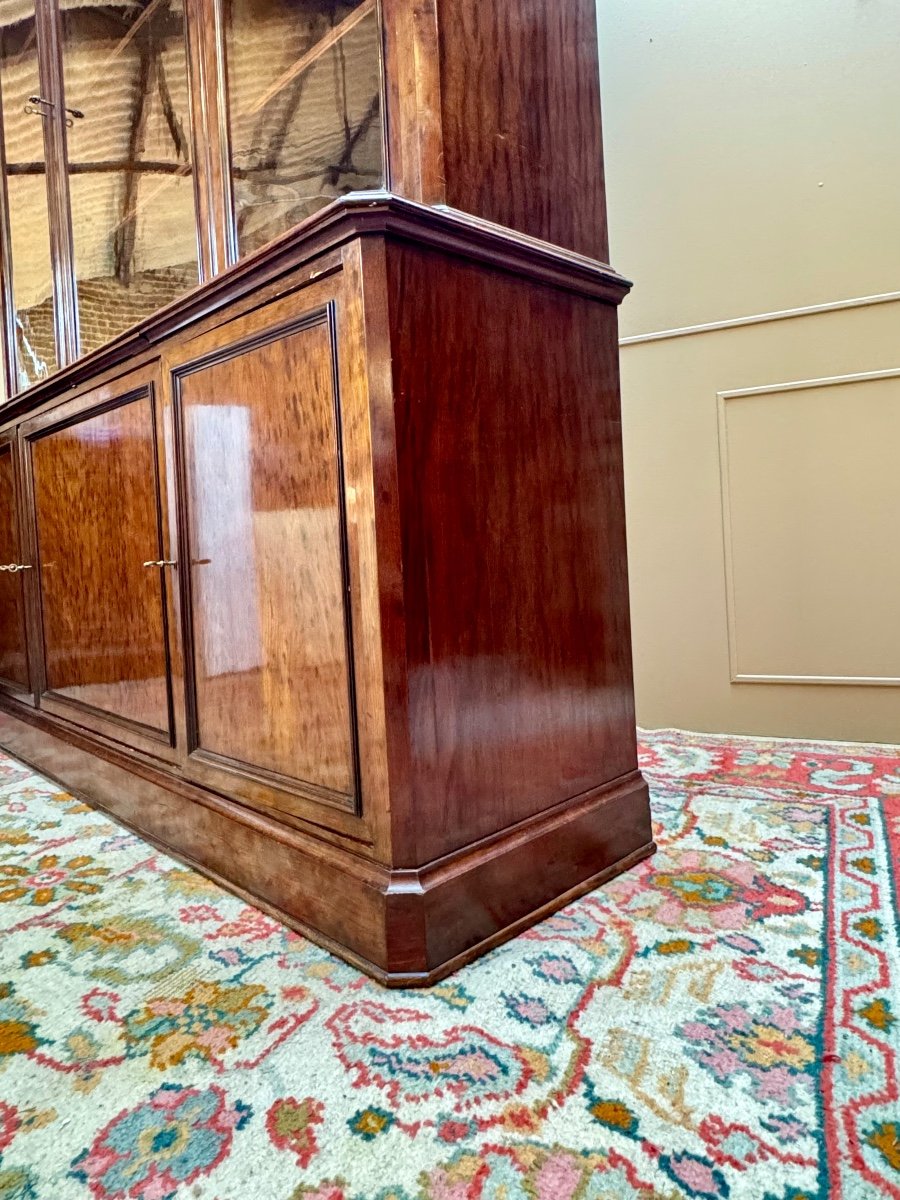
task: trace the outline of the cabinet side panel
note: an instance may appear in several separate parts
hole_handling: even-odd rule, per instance
[[[428,251],[390,244],[388,259],[410,691],[410,729],[418,861],[422,863],[571,799],[636,768],[628,601],[615,308]]]
[[[469,0],[443,0],[438,4],[444,156],[448,205],[606,262],[608,258],[601,138],[599,74],[595,0],[494,0],[490,3],[473,3]]]

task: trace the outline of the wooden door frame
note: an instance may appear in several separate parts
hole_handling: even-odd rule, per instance
[[[192,152],[194,164],[197,228],[201,257],[201,282],[212,278],[236,263],[238,258],[233,190],[230,169],[231,158],[228,113],[227,69],[225,49],[223,0],[184,0],[189,78]]]
[[[4,361],[3,368],[3,380],[7,400],[18,392],[18,351],[16,333],[16,309],[13,282],[13,266],[9,212],[3,107],[2,79],[0,79],[0,311],[2,344]]]
[[[314,825],[368,843],[372,835],[363,796],[366,791],[366,745],[360,745],[360,711],[370,706],[375,672],[361,648],[363,620],[359,573],[349,554],[346,501],[348,483],[344,465],[345,429],[343,408],[348,372],[361,369],[358,362],[343,364],[338,361],[339,324],[350,302],[362,303],[342,272],[329,271],[284,294],[236,314],[223,324],[211,324],[186,341],[177,341],[163,352],[160,418],[172,443],[172,477],[169,502],[177,516],[177,559],[188,565],[191,553],[188,471],[180,384],[183,378],[314,325],[327,327],[332,354],[333,394],[339,496],[342,585],[348,590],[343,613],[353,771],[353,796],[345,799],[311,782],[283,777],[253,764],[232,760],[199,747],[192,590],[189,570],[180,571],[177,602],[179,643],[172,659],[182,673],[180,683],[186,719],[180,763],[185,780],[228,796],[265,813],[276,812],[279,821],[299,827]]]
[[[59,367],[67,365],[79,358],[80,348],[76,276],[69,187],[69,175],[60,16],[58,0],[36,0],[37,42],[41,85],[51,103],[50,113],[43,117],[48,207],[49,215],[57,361]]]
[[[0,689],[31,707],[36,707],[37,696],[34,655],[31,635],[34,586],[36,571],[33,569],[20,575],[22,602],[23,635],[28,683],[25,687],[0,675]],[[17,430],[10,430],[0,434],[0,453],[8,446],[11,461],[14,497],[14,528],[19,560],[26,561],[34,568],[34,558],[30,545],[30,539],[25,537],[24,504],[25,494],[22,487],[20,441]]]

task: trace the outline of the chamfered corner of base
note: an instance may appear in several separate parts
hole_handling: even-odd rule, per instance
[[[652,833],[648,787],[640,774],[636,772],[530,824],[527,829],[517,828],[416,872],[394,872],[387,892],[385,911],[388,970],[377,973],[380,981],[391,987],[429,986],[651,856],[657,850]]]

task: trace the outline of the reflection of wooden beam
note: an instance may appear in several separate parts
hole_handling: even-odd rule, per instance
[[[123,37],[117,44],[103,65],[107,66],[122,54],[141,28],[149,19],[164,0],[151,0],[151,2],[131,26]]]
[[[364,1],[314,46],[297,60],[245,111],[245,115],[252,115],[258,112],[276,95],[294,79],[329,50],[367,16],[375,10],[376,0],[362,0]]]
[[[138,177],[133,171],[124,174],[123,217],[115,228],[114,247],[115,277],[126,286],[131,282],[136,236],[136,220],[129,215],[136,209],[136,192]],[[147,118],[149,83],[157,52],[152,43],[141,47],[134,103],[129,122],[128,164],[137,162],[144,149]]]
[[[184,163],[151,160],[132,162],[117,160],[106,160],[86,163],[68,163],[68,175],[80,175],[122,172],[126,173],[172,175],[183,175],[190,172],[190,166],[185,167]],[[46,164],[41,162],[11,164],[7,168],[7,176],[27,176],[44,175],[46,171]]]
[[[158,53],[155,57],[157,88],[165,120],[179,158],[188,161],[190,157],[190,146],[181,123],[176,113],[175,106],[167,80],[162,55]]]
[[[24,60],[26,55],[33,53],[37,59],[37,26],[33,17],[30,28],[23,44],[22,49],[18,50],[13,50],[10,60],[10,67],[17,67]],[[7,37],[8,31],[4,30]]]
[[[354,131],[347,135],[345,151],[341,159],[325,168],[324,177],[322,168],[318,166],[305,172],[293,170],[285,174],[276,167],[263,164],[249,168],[232,167],[232,175],[235,179],[268,186],[278,186],[289,187],[296,184],[316,180],[322,180],[323,186],[327,183],[334,185],[336,177],[353,172],[352,154],[357,144],[368,132],[380,111],[380,99],[377,95],[371,102],[367,111]]]

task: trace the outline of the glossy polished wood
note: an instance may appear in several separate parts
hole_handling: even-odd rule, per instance
[[[355,758],[351,728],[351,685],[345,605],[345,545],[337,398],[334,379],[334,345],[328,309],[312,313],[297,327],[263,333],[175,372],[184,447],[192,628],[195,726],[191,752],[215,756],[292,781],[309,783],[353,805],[356,799]]]
[[[29,439],[32,466],[48,700],[56,698],[143,729],[168,744],[172,738],[165,627],[165,569],[143,564],[164,559],[161,535],[153,390],[147,386],[97,407],[90,393],[63,423],[38,430]]]
[[[600,117],[599,70],[595,0],[491,0],[491,4],[441,0],[439,7],[444,164],[448,204],[603,261],[608,260]]]
[[[24,583],[26,573],[19,568],[32,566],[23,560],[18,527],[18,509],[13,444],[9,441],[0,440],[0,684],[10,683],[19,689],[28,690],[29,684],[25,618]]]
[[[382,0],[384,10],[392,188],[409,198],[431,204],[441,203],[602,261],[608,260],[599,91],[599,64],[595,0],[408,0]]]
[[[381,0],[385,57],[389,186],[392,192],[417,202],[433,205],[446,203],[441,102],[440,56],[436,0]]]
[[[17,720],[2,725],[4,742],[111,812],[391,985],[426,984],[652,851],[647,790],[636,768],[625,573],[614,305],[627,286],[612,271],[452,214],[386,199],[373,206],[350,202],[310,223],[302,247],[288,239],[263,256],[143,327],[141,370],[125,371],[108,352],[97,359],[108,371],[93,388],[86,364],[67,373],[66,388],[81,377],[79,398],[45,389],[37,416],[17,400],[26,447],[68,438],[82,425],[100,447],[111,431],[91,422],[130,408],[146,414],[117,460],[124,479],[139,461],[160,463],[156,553],[181,561],[165,597],[171,645],[152,671],[172,674],[173,745],[121,707],[100,710],[45,690],[40,713],[5,698]],[[62,541],[121,540],[122,529],[97,525],[88,507]],[[86,465],[74,461],[53,477],[70,510],[87,502],[65,476],[85,479]],[[33,478],[38,533],[57,501],[42,500],[40,463]],[[123,600],[99,596],[79,607],[104,611]],[[81,678],[90,658],[72,621]],[[155,421],[146,410],[157,385],[163,399]]]
[[[190,132],[195,168],[194,177],[200,274],[201,281],[206,282],[232,265],[237,260],[231,190],[228,185],[227,98],[223,72],[224,54],[219,0],[185,0],[185,25],[188,53],[188,78],[191,109]]]
[[[636,769],[625,554],[621,434],[614,310],[412,247],[389,246],[388,291],[392,315],[398,477],[403,517],[403,551],[414,788],[431,815],[418,828],[417,851],[424,862]]]
[[[0,695],[0,745],[79,795],[264,911],[392,987],[426,987],[653,853],[645,786],[637,774],[583,798],[579,804],[539,819],[501,839],[481,844],[423,870],[393,870],[341,847],[284,827],[149,767],[135,774],[135,764],[114,748],[98,748],[73,729],[53,729],[44,714],[25,710],[10,713],[10,702]]]

